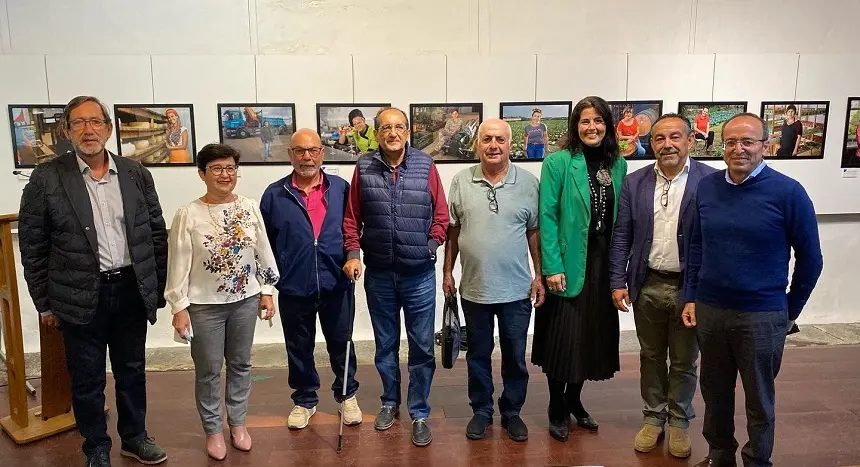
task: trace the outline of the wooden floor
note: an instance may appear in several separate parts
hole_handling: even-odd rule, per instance
[[[583,392],[584,404],[600,424],[599,435],[573,429],[570,440],[564,444],[551,439],[546,430],[547,387],[539,368],[533,367],[527,402],[522,412],[531,434],[527,443],[513,443],[500,431],[498,416],[487,440],[468,441],[463,434],[471,413],[466,394],[466,370],[462,357],[454,370],[437,369],[431,394],[433,442],[428,448],[414,448],[410,442],[410,426],[406,417],[387,432],[375,432],[372,418],[379,404],[380,380],[373,366],[359,366],[358,375],[361,386],[358,397],[365,414],[363,425],[344,429],[344,453],[335,454],[338,430],[337,409],[329,391],[323,392],[318,412],[307,429],[295,432],[285,429],[285,420],[291,406],[286,370],[255,370],[248,422],[254,441],[253,452],[244,453],[231,449],[225,462],[209,461],[204,452],[204,437],[194,405],[192,372],[149,373],[148,431],[168,453],[168,465],[191,467],[211,465],[235,466],[316,465],[381,466],[419,465],[452,467],[469,465],[530,466],[692,466],[707,454],[706,445],[701,435],[703,403],[698,393],[694,405],[699,416],[692,423],[693,455],[688,461],[669,457],[665,444],[651,454],[636,454],[631,443],[641,424],[637,354],[626,354],[622,356],[622,372],[609,382],[587,383]],[[860,347],[854,346],[787,349],[777,384],[777,438],[773,460],[776,466],[826,467],[860,465]],[[0,435],[0,466],[75,466],[83,464],[79,434],[72,432],[18,448],[6,435]],[[746,440],[742,401],[737,411],[738,440],[742,446]],[[116,440],[112,454],[114,466],[139,465],[120,456]],[[331,371],[322,369],[323,388],[331,387]],[[9,413],[6,403],[0,409],[0,417]],[[7,400],[6,388],[0,388],[0,399]],[[113,408],[113,391],[109,388],[108,403]],[[739,401],[744,400],[739,387]]]

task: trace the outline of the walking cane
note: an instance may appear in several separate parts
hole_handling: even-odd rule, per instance
[[[336,451],[338,454],[342,452],[343,430],[344,422],[344,405],[346,397],[348,382],[348,372],[350,360],[351,341],[352,335],[355,311],[355,281],[351,278],[348,293],[349,329],[349,336],[346,345],[346,353],[344,369],[342,397],[340,404],[340,421],[337,447]]]

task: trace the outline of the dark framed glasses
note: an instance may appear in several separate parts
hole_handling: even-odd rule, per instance
[[[499,209],[498,203],[496,195],[496,192],[494,188],[489,188],[487,192],[487,197],[489,201],[489,207],[490,211],[494,213],[498,213]]]

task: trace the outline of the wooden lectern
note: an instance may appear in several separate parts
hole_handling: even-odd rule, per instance
[[[3,430],[18,444],[29,443],[74,428],[76,423],[71,410],[71,399],[70,384],[62,335],[57,329],[40,324],[42,405],[28,409],[22,330],[12,234],[12,224],[17,221],[17,215],[1,215],[0,220],[0,303],[2,307],[3,335],[5,339],[6,363],[8,378],[10,416],[0,419]]]

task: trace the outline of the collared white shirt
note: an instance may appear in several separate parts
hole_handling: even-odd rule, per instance
[[[725,178],[728,183],[732,185],[740,185],[744,183],[750,179],[756,177],[767,165],[763,158],[759,165],[743,180],[739,183],[735,183],[730,177],[728,169],[725,172]]]
[[[654,226],[652,242],[648,260],[650,268],[661,271],[680,272],[680,267],[677,234],[680,209],[690,169],[690,159],[688,156],[684,168],[670,181],[660,170],[659,165],[655,163],[654,168],[656,180],[654,198]]]

